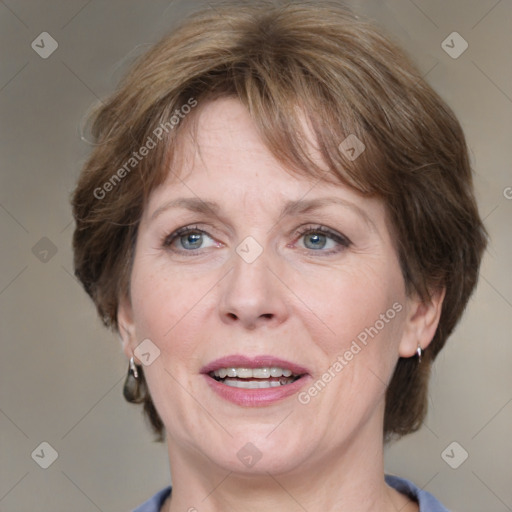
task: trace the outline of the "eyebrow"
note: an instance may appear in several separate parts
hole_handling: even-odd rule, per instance
[[[365,211],[353,203],[338,197],[330,196],[328,197],[318,198],[307,200],[303,199],[287,201],[281,211],[279,218],[293,216],[313,212],[326,207],[332,204],[338,204],[344,207],[352,210],[361,217],[373,229],[377,229],[374,223]],[[153,220],[166,211],[173,209],[185,209],[197,213],[209,215],[220,216],[221,208],[219,204],[213,201],[201,199],[197,197],[187,197],[174,199],[162,205],[155,210],[149,220]]]

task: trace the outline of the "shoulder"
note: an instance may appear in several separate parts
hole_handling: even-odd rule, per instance
[[[171,492],[171,488],[170,486],[163,489],[157,493],[148,500],[132,511],[133,512],[159,512],[162,505]]]
[[[396,490],[414,499],[418,502],[420,512],[451,512],[446,508],[430,493],[418,487],[410,481],[393,475],[385,475],[385,482]]]

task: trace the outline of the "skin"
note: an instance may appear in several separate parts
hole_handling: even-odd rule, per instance
[[[413,357],[419,343],[424,350],[432,340],[437,327],[444,293],[439,291],[428,305],[407,293],[382,202],[375,198],[366,198],[346,186],[330,184],[291,174],[275,159],[263,143],[246,109],[236,99],[220,99],[200,107],[197,138],[185,141],[179,180],[172,172],[165,183],[153,191],[140,223],[131,280],[130,297],[121,300],[118,315],[125,354],[131,358],[140,342],[148,337],[161,353],[144,371],[154,403],[165,425],[173,482],[172,497],[161,510],[238,511],[275,510],[298,511],[418,511],[417,504],[384,484],[382,435],[385,391],[399,357]],[[325,373],[365,328],[371,326],[397,302],[402,308],[307,405],[299,402],[297,394],[265,407],[238,406],[213,393],[200,371],[203,366],[220,357],[235,354],[253,355],[268,354],[305,366],[310,374],[305,390]],[[313,212],[280,218],[281,207],[290,199],[314,199],[328,196],[339,198],[346,204],[331,204]],[[194,197],[218,202],[222,210],[216,215],[162,207],[172,199]],[[264,250],[254,262],[246,263],[235,250],[247,236],[252,236]],[[184,225],[206,232],[201,239],[181,236],[166,248],[161,241]],[[240,462],[237,452],[250,441],[261,454],[261,459],[250,468]],[[348,247],[312,229],[322,225],[350,239]],[[295,234],[301,226],[312,227],[308,235]]]

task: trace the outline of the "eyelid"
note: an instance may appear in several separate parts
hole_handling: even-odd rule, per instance
[[[190,225],[184,226],[175,230],[169,234],[168,234],[163,237],[162,244],[164,247],[168,247],[177,239],[189,233],[199,233],[207,236],[212,239],[214,238],[204,229],[201,229],[198,224]],[[192,251],[184,251],[187,252],[192,253]]]
[[[294,235],[295,239],[299,239],[305,235],[309,233],[320,233],[326,236],[340,245],[344,248],[346,248],[352,245],[352,243],[350,239],[344,235],[323,225],[308,225],[300,227],[296,230]],[[320,254],[327,255],[338,253],[342,250],[338,248],[339,249],[324,250],[326,251],[318,250],[319,251],[305,249],[306,251],[314,253],[316,252]]]

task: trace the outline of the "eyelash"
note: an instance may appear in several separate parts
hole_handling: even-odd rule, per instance
[[[300,229],[299,229],[294,233],[294,237],[299,239],[305,235],[315,233],[321,233],[339,244],[343,248],[348,248],[352,243],[348,238],[320,225],[310,225]],[[162,247],[169,249],[174,241],[185,235],[192,233],[206,235],[212,238],[208,233],[197,226],[187,226],[179,229],[170,234],[165,236],[162,241]],[[177,250],[175,249],[172,251],[191,256],[199,255],[200,249],[186,250]],[[329,255],[337,253],[344,249],[337,248],[328,251],[316,250],[309,250],[315,252],[322,253],[322,255]]]
[[[329,255],[338,253],[344,249],[348,248],[352,244],[348,238],[329,229],[324,226],[318,225],[310,225],[297,230],[294,235],[294,237],[299,239],[308,234],[316,233],[320,233],[323,235],[325,235],[332,240],[338,243],[341,248],[339,247],[335,249],[327,250],[326,251],[322,250],[314,251],[316,250],[311,250],[313,252],[318,252],[324,255]],[[309,250],[307,248],[304,250]]]

